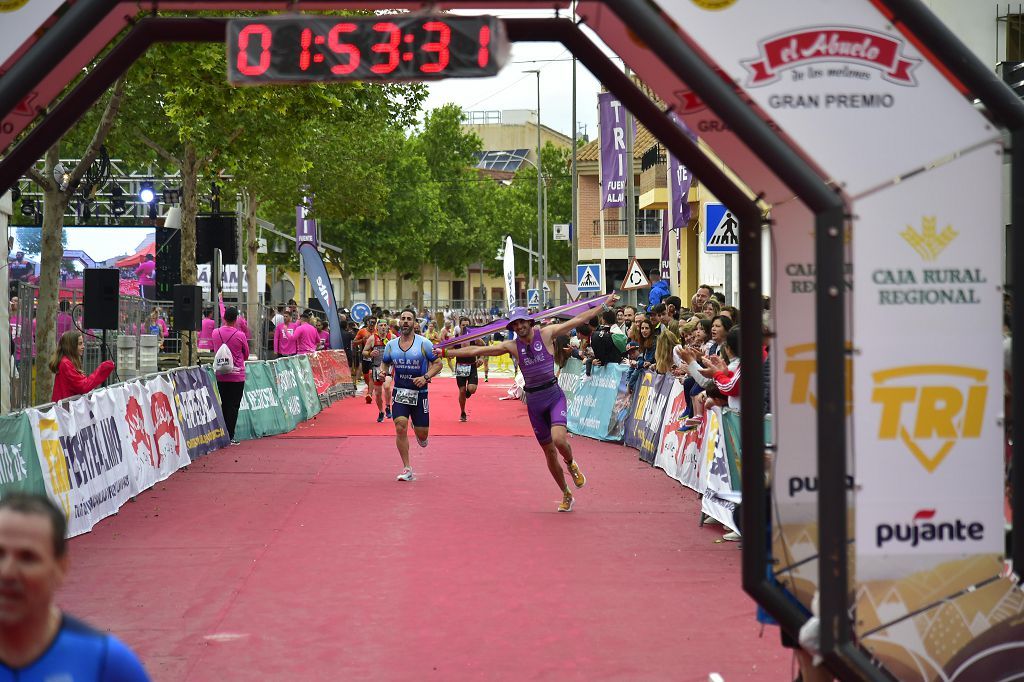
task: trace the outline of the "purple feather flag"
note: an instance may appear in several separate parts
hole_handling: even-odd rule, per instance
[[[567,304],[529,315],[533,321],[555,316],[564,316],[573,317],[583,311],[597,307],[606,303],[613,294],[610,294]],[[474,328],[472,332],[437,343],[433,347],[438,348],[469,342],[500,331],[505,331],[508,322],[505,317],[483,326]]]

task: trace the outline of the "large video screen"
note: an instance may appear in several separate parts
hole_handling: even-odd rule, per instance
[[[136,270],[146,259],[147,254],[160,258],[155,249],[155,228],[151,226],[129,227],[98,227],[68,226],[63,229],[62,240],[64,251],[60,273],[60,284],[62,288],[81,289],[84,269],[96,267],[105,268],[117,267],[121,274],[121,293],[128,295],[139,295],[140,291]],[[10,282],[19,281],[35,284],[39,280],[42,243],[41,226],[14,226],[9,229],[9,236],[13,238],[13,243],[8,259],[8,278]]]

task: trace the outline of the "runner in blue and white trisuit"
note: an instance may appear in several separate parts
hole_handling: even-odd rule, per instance
[[[549,471],[564,496],[557,510],[565,513],[572,510],[574,501],[561,464],[558,459],[561,455],[577,489],[583,487],[587,481],[574,459],[567,436],[566,401],[554,373],[553,339],[592,318],[599,312],[590,308],[565,322],[550,325],[537,330],[525,307],[514,308],[509,318],[507,328],[515,333],[515,338],[496,345],[441,350],[442,357],[471,358],[508,354],[517,359],[524,377],[528,414],[537,439],[545,454]],[[614,303],[619,297],[613,296],[608,303]]]
[[[415,477],[410,463],[408,433],[408,421],[412,420],[418,444],[423,448],[427,445],[429,421],[428,386],[432,377],[440,373],[442,366],[440,359],[435,355],[432,343],[424,337],[413,333],[416,322],[415,313],[410,309],[404,309],[399,318],[400,336],[389,341],[384,349],[382,361],[384,372],[393,374],[394,379],[393,402],[391,411],[396,433],[396,444],[404,466],[403,472],[396,477],[400,481],[413,481]]]

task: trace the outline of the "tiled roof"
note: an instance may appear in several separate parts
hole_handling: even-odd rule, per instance
[[[655,136],[643,126],[637,122],[637,130],[633,150],[634,160],[639,160],[648,149],[658,143]],[[599,143],[596,139],[581,147],[577,153],[578,162],[597,162],[599,153]]]

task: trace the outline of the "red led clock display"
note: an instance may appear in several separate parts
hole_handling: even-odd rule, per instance
[[[452,16],[401,15],[366,17],[330,17],[298,15],[231,20],[228,25],[227,48],[228,80],[235,85],[280,82],[350,80],[423,80],[458,77],[483,77],[495,75],[507,59],[509,47],[503,24],[493,16]]]

